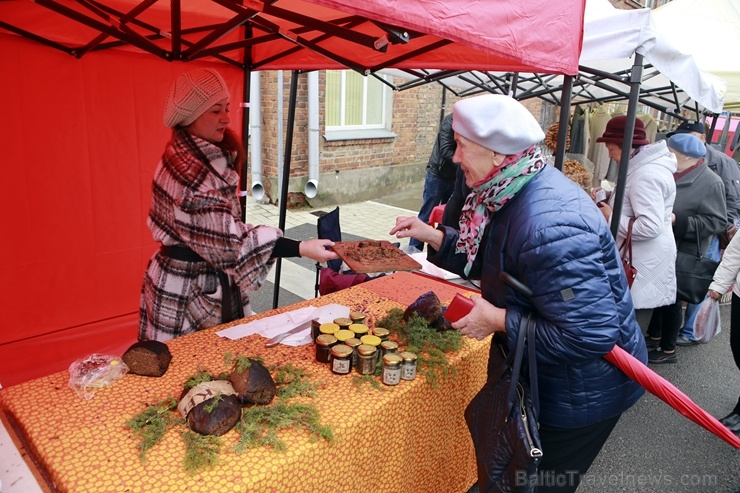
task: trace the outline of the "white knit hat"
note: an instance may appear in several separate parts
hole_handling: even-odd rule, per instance
[[[520,153],[544,139],[545,135],[533,115],[519,102],[508,96],[492,94],[487,94],[461,100],[454,104],[453,111],[453,130],[464,137],[486,148],[502,154],[511,155]]]
[[[164,123],[167,127],[186,126],[190,124],[217,102],[230,96],[225,81],[215,70],[204,68],[180,74],[174,83],[169,93],[164,110]]]

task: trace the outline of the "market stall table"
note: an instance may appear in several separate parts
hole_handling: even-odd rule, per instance
[[[477,481],[474,452],[463,416],[465,406],[484,383],[490,338],[480,342],[467,338],[459,352],[446,355],[455,371],[441,377],[436,388],[422,377],[378,390],[366,385],[358,389],[353,383],[353,375],[334,375],[327,365],[315,363],[313,345],[265,347],[265,338],[255,335],[234,341],[216,336],[220,326],[167,342],[174,357],[166,374],[159,379],[128,374],[112,385],[98,390],[91,400],[82,400],[68,386],[68,372],[61,372],[0,390],[0,405],[11,435],[36,463],[34,467],[42,487],[51,491],[92,492],[142,492],[171,491],[208,492],[371,491],[375,492],[422,491],[466,492]],[[266,366],[289,362],[306,370],[314,381],[322,383],[314,399],[303,398],[318,408],[322,424],[333,427],[335,441],[314,440],[304,431],[289,428],[279,432],[288,449],[282,453],[267,447],[252,448],[241,454],[231,451],[238,437],[234,429],[221,437],[222,448],[215,466],[192,473],[184,469],[185,445],[179,433],[171,429],[161,442],[148,451],[144,463],[139,457],[139,441],[124,423],[149,405],[171,396],[178,397],[187,378],[202,368],[215,373],[228,369],[223,356],[228,352],[264,358]],[[432,289],[445,305],[458,293],[471,294],[466,288],[419,274],[400,272],[334,293],[249,318],[256,319],[308,305],[316,306],[337,303],[365,313],[371,326],[392,308],[404,308],[422,294]]]

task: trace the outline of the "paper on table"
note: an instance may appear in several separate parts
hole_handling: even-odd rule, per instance
[[[457,279],[461,276],[440,268],[426,260],[427,252],[420,252],[409,255],[415,260],[420,263],[422,267],[421,272],[440,278],[447,280]]]
[[[350,308],[339,304],[331,304],[320,307],[311,306],[275,315],[232,327],[216,332],[218,336],[234,340],[253,334],[257,334],[270,339],[294,327],[313,319],[318,319],[320,323],[331,322],[336,318],[349,316]],[[306,330],[289,336],[282,340],[281,344],[296,346],[307,344],[311,342],[310,324]]]

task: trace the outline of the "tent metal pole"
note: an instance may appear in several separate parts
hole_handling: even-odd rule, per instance
[[[611,224],[610,228],[613,236],[616,240],[619,230],[620,220],[624,197],[624,192],[630,156],[632,151],[632,146],[640,87],[642,77],[643,63],[643,56],[635,52],[635,58],[629,82],[630,86],[630,91],[624,137],[618,172],[618,177],[615,192],[615,200],[611,218]]]
[[[249,141],[250,119],[250,114],[251,74],[251,70],[245,62],[243,74],[243,97],[244,105],[242,115],[242,142],[246,153],[247,144]],[[240,195],[239,199],[242,211],[242,220],[246,223],[247,213],[246,209],[247,205],[247,192],[248,159],[246,154],[239,173],[239,189]],[[259,149],[255,152],[262,152]],[[252,149],[253,154],[256,149]]]
[[[278,226],[280,230],[285,231],[289,177],[291,163],[292,145],[296,108],[298,77],[299,72],[294,69],[291,74],[290,96],[284,154],[281,191],[279,202],[279,221]],[[278,258],[275,266],[275,277],[273,299],[273,309],[278,307],[279,298],[281,267],[281,258]]]
[[[561,96],[559,124],[554,166],[559,170],[562,171],[564,163],[570,116],[571,97],[573,88],[573,76],[564,76]]]

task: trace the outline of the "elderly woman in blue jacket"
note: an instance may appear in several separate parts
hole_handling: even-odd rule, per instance
[[[457,148],[453,160],[460,165],[471,192],[464,202],[458,230],[441,225],[435,229],[414,217],[399,217],[390,232],[399,238],[414,237],[429,244],[428,260],[443,268],[481,282],[481,293],[469,314],[453,324],[463,335],[481,340],[495,332],[506,332],[511,345],[516,339],[521,318],[530,314],[535,324],[540,404],[540,436],[544,455],[540,464],[541,478],[551,478],[546,484],[538,484],[538,491],[574,491],[624,411],[637,401],[644,390],[603,358],[616,344],[646,363],[646,346],[637,322],[619,254],[604,217],[587,194],[555,168],[548,165],[536,144],[545,137],[536,120],[520,103],[504,95],[487,95],[461,100],[455,104],[453,126]],[[534,294],[528,299],[508,287],[497,277],[502,270],[526,284]]]

